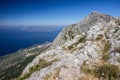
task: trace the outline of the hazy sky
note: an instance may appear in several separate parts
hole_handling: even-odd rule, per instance
[[[96,11],[104,13],[109,14],[116,17],[119,16],[120,16],[120,0],[0,0],[0,25],[62,25],[71,24],[75,23],[79,21],[83,18],[89,13],[93,11]]]

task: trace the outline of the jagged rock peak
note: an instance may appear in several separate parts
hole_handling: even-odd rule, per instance
[[[99,23],[109,23],[109,22],[114,20],[115,22],[117,19],[109,15],[103,14],[96,11],[94,11],[92,12],[85,17],[84,19],[77,23],[70,25],[62,30],[62,31],[57,37],[54,41],[52,46],[55,47],[59,45],[61,45],[65,43],[65,41],[69,40],[75,37],[75,35],[78,35],[84,32],[86,33],[91,27],[98,24]]]
[[[96,11],[93,11],[89,14],[92,15],[105,15],[101,13]]]
[[[82,20],[86,22],[87,21],[94,21],[94,23],[97,22],[110,22],[111,20],[115,20],[115,18],[110,15],[105,14],[95,11],[92,12]]]

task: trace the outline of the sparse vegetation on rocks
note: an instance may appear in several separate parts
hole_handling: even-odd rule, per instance
[[[109,51],[111,46],[109,42],[110,41],[105,41],[104,43],[104,47],[102,57],[101,59],[104,61],[108,61],[110,57],[109,55]]]
[[[72,46],[74,45],[72,45],[68,46],[68,48],[69,50],[75,47]]]
[[[119,25],[120,25],[120,20],[116,20],[115,22]]]
[[[96,68],[94,72],[95,72],[95,76],[99,78],[103,77],[105,80],[116,80],[116,78],[117,78],[119,73],[120,73],[119,67],[111,64],[104,64]]]
[[[104,61],[108,61],[110,57],[108,53],[106,53],[102,55],[102,60]]]
[[[43,68],[47,67],[53,63],[54,61],[49,62],[45,60],[40,60],[39,63],[34,66],[33,66],[29,68],[29,72],[25,74],[24,75],[19,77],[18,80],[23,80],[27,78],[29,78],[30,75],[34,72]]]
[[[25,77],[21,79],[27,79],[29,76],[29,80],[33,80],[33,79],[37,80],[41,79],[42,80],[56,80],[54,79],[63,80],[113,80],[117,79],[120,72],[120,69],[119,64],[120,66],[119,60],[120,62],[119,58],[120,56],[118,52],[120,52],[118,47],[120,44],[119,40],[116,40],[120,37],[118,33],[119,33],[119,27],[117,23],[115,23],[116,18],[109,16],[111,15],[102,14],[97,12],[93,12],[80,22],[73,25],[68,26],[70,27],[65,27],[55,40],[49,50],[41,54],[34,59],[32,63],[31,63],[24,69],[23,74]],[[40,62],[40,63],[36,65],[35,65],[41,58],[45,60],[41,61]],[[52,65],[54,59],[58,59],[58,61],[53,64]],[[115,29],[116,26],[118,26],[118,28]],[[117,29],[117,33],[116,31]],[[115,48],[116,46],[116,50]]]
[[[99,40],[103,38],[104,36],[101,34],[97,36],[99,37],[96,38],[96,40]]]
[[[81,35],[79,39],[77,39],[79,40],[75,42],[69,46],[68,47],[69,50],[74,48],[75,47],[80,43],[85,43],[86,39],[86,35]],[[81,47],[83,46],[79,47],[79,49],[84,47]]]
[[[84,43],[86,40],[87,35],[83,35],[78,41],[78,43]],[[76,44],[77,44],[77,43],[76,42]]]
[[[109,42],[110,41],[105,41],[104,45],[103,54],[108,53],[109,50],[111,46]]]
[[[65,34],[63,38],[66,42],[67,38],[66,35]]]
[[[68,34],[72,40],[74,37],[74,35],[72,31],[68,31]]]
[[[97,67],[92,69],[88,68],[88,65],[84,62],[81,68],[81,69],[85,74],[89,74],[93,76],[99,78],[97,79],[103,78],[105,80],[116,80],[118,77],[118,73],[119,75],[120,71],[119,67],[111,64],[104,64],[100,66],[95,66]]]
[[[115,51],[120,53],[120,46],[118,47],[117,48],[116,46]]]
[[[85,61],[84,62],[82,66],[81,65],[81,70],[86,74],[93,74],[93,70],[89,68]]]

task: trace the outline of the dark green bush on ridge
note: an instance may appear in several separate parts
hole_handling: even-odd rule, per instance
[[[68,34],[72,40],[74,37],[73,32],[72,31],[68,31]]]

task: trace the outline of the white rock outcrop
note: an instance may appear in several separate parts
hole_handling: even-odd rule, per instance
[[[88,66],[86,67],[92,67],[93,65],[98,66],[96,65],[100,65],[104,62],[102,60],[103,52],[105,52],[104,49],[106,49],[106,43],[109,48],[106,52],[110,57],[105,63],[113,64],[118,66],[120,67],[120,51],[115,49],[120,49],[120,25],[117,23],[120,23],[120,22],[115,22],[118,21],[117,19],[112,17],[108,15],[103,14],[96,12],[92,12],[91,14],[86,17],[80,22],[73,25],[71,25],[62,30],[53,43],[51,49],[47,50],[43,53],[42,53],[33,60],[24,70],[22,75],[20,76],[24,76],[27,73],[29,73],[29,69],[39,63],[39,61],[44,59],[45,60],[49,62],[53,61],[53,63],[45,68],[39,69],[33,72],[26,80],[81,80],[82,77],[86,76],[82,70],[81,69],[85,61]],[[89,77],[83,80],[98,80],[98,78],[95,78],[88,76]]]

